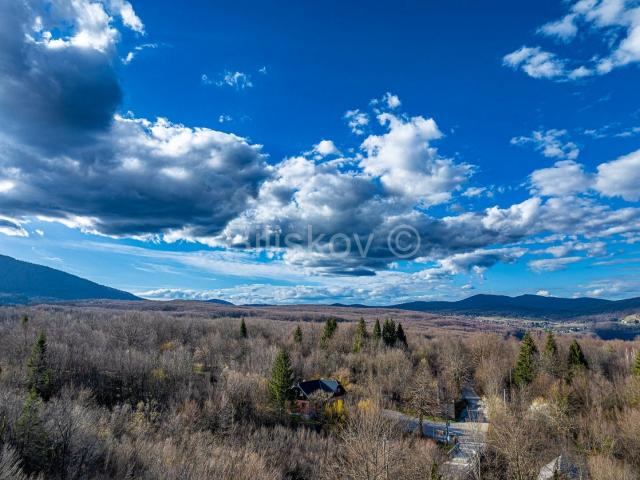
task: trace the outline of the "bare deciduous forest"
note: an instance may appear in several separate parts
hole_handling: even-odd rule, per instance
[[[410,322],[400,325],[376,312],[362,321],[298,321],[294,319],[245,318],[221,316],[121,309],[42,306],[0,309],[0,479],[204,479],[209,478],[258,479],[436,479],[440,478],[537,479],[541,468],[559,456],[570,460],[578,477],[555,478],[637,479],[640,465],[640,343],[578,338],[533,330],[522,339],[498,333],[430,331]],[[392,410],[422,421],[455,421],[462,389],[471,385],[483,400],[489,425],[485,442],[472,468],[464,472],[449,465],[450,450],[455,442],[440,443],[395,424],[385,412]],[[336,378],[346,391],[341,408],[321,408],[311,419],[299,414],[287,392],[294,380]]]

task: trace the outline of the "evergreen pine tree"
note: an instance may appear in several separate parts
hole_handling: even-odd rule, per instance
[[[300,325],[298,325],[294,331],[293,335],[293,339],[295,343],[301,343],[302,341],[302,331]]]
[[[323,345],[326,345],[326,342],[333,337],[334,334],[337,329],[337,319],[331,318],[326,321],[323,333],[321,340],[322,340]]]
[[[543,367],[547,373],[553,375],[557,375],[558,371],[558,349],[556,341],[552,331],[548,330],[544,348],[542,355],[542,359]]]
[[[283,347],[278,352],[274,361],[271,378],[268,385],[268,388],[271,400],[281,413],[283,413],[287,403],[292,397],[291,387],[293,387],[294,377],[289,354]]]
[[[632,369],[633,374],[636,376],[640,377],[640,350],[639,350],[636,355],[634,365]]]
[[[244,318],[241,319],[240,330],[240,334],[241,338],[247,338],[248,336],[248,334],[246,324]]]
[[[374,326],[372,335],[374,340],[377,342],[379,342],[382,336],[381,326],[379,320],[380,319],[376,319]]]
[[[25,470],[29,472],[36,472],[45,468],[47,464],[48,456],[47,434],[40,417],[41,403],[40,397],[34,388],[31,388],[25,401],[21,415],[18,418],[15,425],[15,431],[18,449],[23,460]]]
[[[568,364],[569,369],[570,373],[574,373],[575,371],[588,368],[588,364],[580,346],[578,342],[574,339],[571,344],[569,349]]]
[[[47,357],[47,350],[46,337],[44,332],[40,332],[32,348],[27,364],[27,385],[30,392],[33,390],[39,397],[45,400],[49,398],[51,391],[51,371],[48,366]]]
[[[543,354],[548,357],[555,357],[558,351],[557,346],[553,333],[550,329],[547,333]]]
[[[395,345],[396,341],[396,328],[395,323],[392,319],[387,319],[384,323],[382,329],[382,337],[383,341],[386,346],[391,347]]]
[[[361,351],[367,338],[368,338],[368,333],[366,329],[366,324],[363,318],[361,317],[356,328],[354,337],[353,350],[354,353],[357,353]]]
[[[408,347],[407,339],[401,324],[399,323],[398,322],[396,333],[396,340],[401,343],[404,347]]]
[[[537,353],[537,349],[533,340],[529,332],[526,332],[522,340],[521,346],[514,372],[514,381],[516,385],[523,386],[532,382],[535,377],[535,358]]]

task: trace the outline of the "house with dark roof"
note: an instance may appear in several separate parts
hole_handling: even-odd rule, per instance
[[[343,398],[346,393],[345,389],[337,379],[318,379],[298,382],[292,388],[294,401],[297,412],[306,417],[314,417],[323,409],[330,407],[341,410],[343,406]]]

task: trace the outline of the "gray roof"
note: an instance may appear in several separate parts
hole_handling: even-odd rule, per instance
[[[293,387],[296,389],[304,396],[308,398],[311,395],[316,392],[321,391],[333,394],[333,396],[340,396],[344,394],[345,390],[338,380],[332,379],[315,379],[317,380],[303,381],[299,382]]]
[[[560,478],[569,480],[585,478],[581,475],[580,468],[567,455],[561,454],[550,462],[541,468],[538,476],[538,480],[554,480],[559,474]]]

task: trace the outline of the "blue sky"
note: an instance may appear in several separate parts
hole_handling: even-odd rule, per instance
[[[53,267],[152,298],[223,298],[238,303],[360,302],[380,305],[415,299],[456,299],[476,293],[491,293],[620,298],[640,295],[640,188],[640,2],[627,0],[582,0],[575,2],[366,2],[188,2],[30,0],[0,6],[0,240],[0,253]],[[407,232],[409,255],[398,255],[393,246],[399,231]],[[371,244],[365,255],[355,247],[355,241]],[[288,233],[294,240],[274,248]]]

